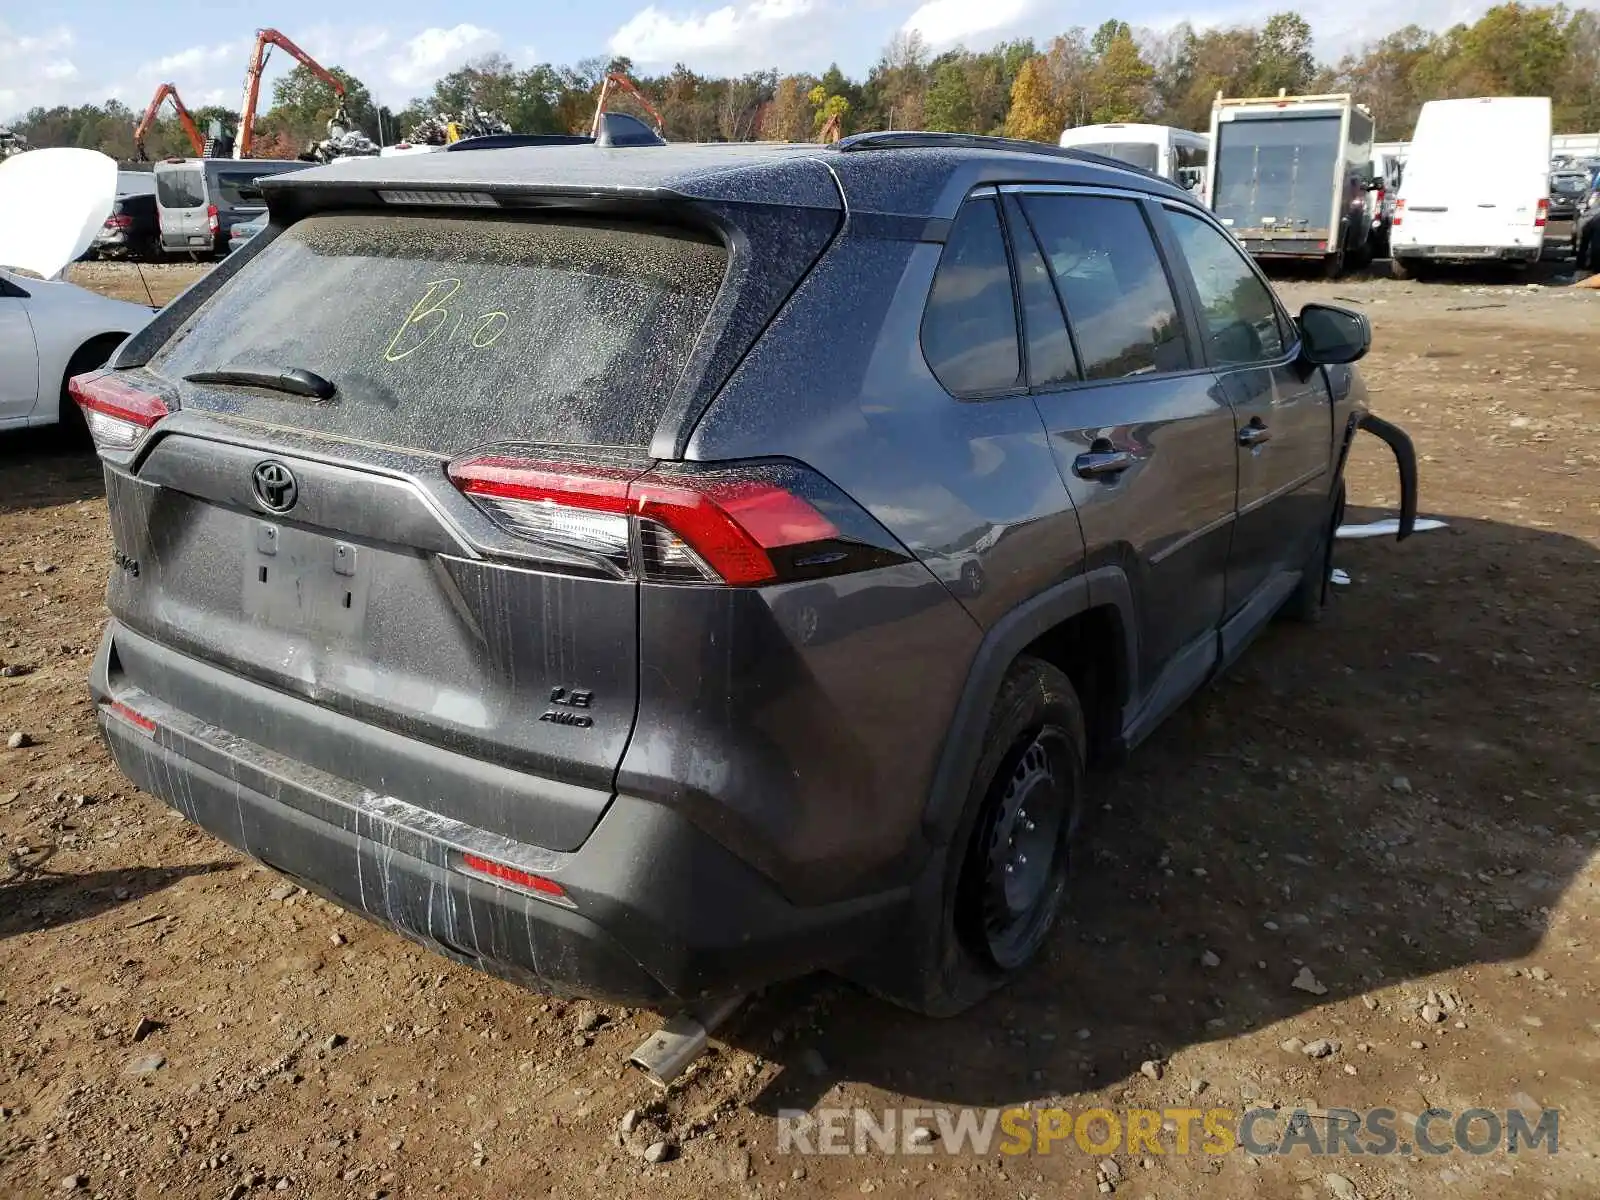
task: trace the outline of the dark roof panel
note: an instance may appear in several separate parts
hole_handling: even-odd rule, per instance
[[[274,192],[318,188],[425,188],[504,191],[562,195],[663,197],[837,209],[843,203],[851,212],[950,218],[972,187],[1001,182],[1063,183],[1132,188],[1181,199],[1188,195],[1171,182],[1091,154],[1079,154],[1041,145],[1035,154],[1023,143],[976,144],[975,139],[952,139],[943,144],[933,135],[921,140],[842,150],[817,145],[757,143],[691,144],[609,149],[593,145],[520,146],[467,152],[349,159],[262,182]]]

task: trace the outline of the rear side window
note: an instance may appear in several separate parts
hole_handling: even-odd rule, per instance
[[[1036,194],[1023,197],[1023,204],[1054,277],[1076,339],[1085,379],[1104,379],[1183,370],[1191,366],[1174,293],[1142,211],[1136,201],[1101,196]]]
[[[201,207],[206,204],[203,173],[198,168],[190,170],[179,170],[156,172],[156,192],[160,206],[177,209]]]
[[[921,329],[923,352],[931,369],[946,389],[957,396],[982,395],[1013,389],[1019,385],[1021,369],[1017,321],[1010,268],[996,202],[989,197],[967,201],[952,225],[930,294]]]
[[[317,405],[274,392],[234,387],[185,388],[183,405],[449,455],[486,443],[515,440],[596,445],[647,446],[677,384],[722,281],[727,261],[723,247],[674,230],[598,222],[549,222],[482,216],[336,214],[307,218],[290,227],[203,305],[150,366],[170,379],[232,367],[307,368],[335,383],[337,395]]]

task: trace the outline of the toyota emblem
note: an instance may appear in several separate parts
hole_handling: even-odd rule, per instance
[[[298,497],[298,486],[293,475],[285,465],[276,461],[269,460],[260,463],[254,469],[252,478],[256,498],[266,508],[275,512],[286,512],[294,506]]]

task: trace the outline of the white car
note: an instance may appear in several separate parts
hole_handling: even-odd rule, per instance
[[[153,308],[100,296],[57,278],[67,265],[82,255],[112,209],[116,186],[116,162],[94,150],[48,149],[17,154],[0,163],[0,431],[77,420],[77,411],[65,395],[68,378],[101,366],[120,342],[144,326],[153,315]]]

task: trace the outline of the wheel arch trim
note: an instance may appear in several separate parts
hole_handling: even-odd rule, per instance
[[[931,845],[948,845],[960,823],[974,770],[982,754],[983,736],[1007,671],[1020,654],[1049,630],[1091,609],[1108,608],[1114,612],[1120,625],[1123,691],[1118,700],[1119,723],[1131,706],[1137,687],[1137,625],[1131,585],[1121,566],[1105,566],[1074,576],[1024,601],[990,626],[973,657],[966,683],[952,715],[923,813],[923,831]]]

